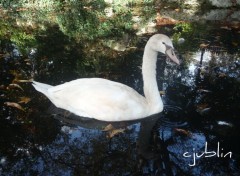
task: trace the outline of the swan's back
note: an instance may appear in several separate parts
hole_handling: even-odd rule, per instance
[[[133,89],[123,84],[108,80],[99,78],[85,78],[83,79],[79,79],[56,86],[50,86],[46,93],[46,91],[40,91],[46,95],[57,107],[73,112],[77,115],[86,117],[95,118],[99,120],[110,121],[116,121],[136,119],[142,118],[150,115],[148,111],[148,105],[145,98],[139,94]],[[37,87],[39,92],[42,88]],[[34,83],[37,85],[37,82]]]

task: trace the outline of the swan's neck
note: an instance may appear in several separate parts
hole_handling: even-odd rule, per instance
[[[156,69],[157,55],[158,53],[150,48],[148,45],[146,45],[143,57],[142,71],[144,86],[144,94],[147,101],[149,105],[151,113],[152,112],[158,112],[162,111],[163,105],[162,99],[161,99],[156,79]]]

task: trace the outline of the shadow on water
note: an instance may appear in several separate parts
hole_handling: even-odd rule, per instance
[[[166,111],[167,112],[171,113],[173,108],[176,114],[178,107],[172,107],[168,106],[165,110],[164,115],[158,114],[150,116],[140,120],[129,121],[115,122],[108,122],[100,121],[93,119],[88,119],[81,117],[75,115],[60,109],[59,109],[52,105],[49,109],[48,112],[53,115],[53,118],[57,119],[62,123],[61,131],[66,134],[68,134],[69,140],[80,140],[78,148],[81,148],[81,144],[83,141],[88,143],[90,139],[83,139],[84,131],[80,132],[81,129],[87,130],[88,134],[87,136],[91,133],[98,134],[98,135],[102,133],[105,134],[108,140],[107,144],[107,154],[105,157],[109,158],[113,158],[117,157],[117,160],[125,160],[125,154],[121,155],[118,150],[119,145],[115,138],[115,137],[124,132],[125,133],[121,135],[127,136],[131,138],[130,143],[124,143],[126,152],[133,149],[135,153],[134,152],[130,160],[134,160],[129,167],[132,169],[128,171],[124,174],[137,175],[147,174],[166,175],[171,175],[182,174],[183,172],[178,165],[170,161],[170,154],[167,148],[168,147],[164,136],[160,136],[159,134],[162,124],[166,127],[175,128],[173,127],[179,126],[179,122],[167,122],[169,123],[162,122],[162,119],[168,119],[169,115],[166,115]],[[71,163],[76,161],[71,161],[65,160],[66,165],[72,165],[76,171],[80,168],[75,168],[77,164],[77,167],[83,163]],[[89,171],[85,171],[86,173],[93,174],[92,169],[93,166],[89,165],[88,168]],[[108,159],[103,160],[108,162]],[[185,124],[181,124],[182,127]],[[125,173],[122,170],[121,173]],[[113,172],[116,174],[117,172]]]
[[[240,34],[239,29],[234,22],[230,27],[225,24],[209,22],[181,23],[174,26],[170,25],[161,26],[156,32],[168,34],[173,37],[174,45],[182,62],[181,66],[177,67],[166,61],[164,56],[159,55],[157,78],[159,89],[165,105],[164,112],[141,120],[128,122],[105,122],[79,117],[54,107],[46,98],[35,91],[29,82],[31,78],[54,85],[81,77],[100,77],[120,82],[132,87],[143,95],[141,69],[143,48],[150,35],[135,36],[129,31],[117,32],[118,35],[125,34],[121,42],[117,42],[115,37],[109,38],[99,31],[97,41],[75,38],[79,31],[75,31],[67,36],[66,31],[71,29],[71,25],[74,20],[65,28],[65,14],[61,13],[57,18],[62,25],[56,25],[45,24],[45,29],[34,33],[35,37],[31,38],[31,29],[24,31],[14,26],[5,29],[7,21],[0,21],[2,25],[1,34],[5,34],[5,38],[0,40],[0,150],[0,175],[168,175],[239,175],[240,145],[236,142],[239,138],[240,112],[240,57],[239,48]],[[97,17],[95,13],[91,12],[87,9],[86,16]],[[91,6],[77,7],[81,10],[88,8],[93,9],[99,6]],[[88,21],[75,14],[72,18]],[[103,31],[105,19],[101,18]],[[71,18],[71,13],[67,11],[67,18]],[[116,29],[111,31],[111,36],[115,35]],[[114,26],[116,22],[112,20],[108,21]],[[13,32],[11,40],[6,38]],[[179,43],[180,39],[185,40],[183,44]],[[120,29],[126,29],[118,23]],[[69,11],[69,7],[61,7]],[[118,18],[117,22],[125,19]],[[129,18],[127,10],[125,15]]]

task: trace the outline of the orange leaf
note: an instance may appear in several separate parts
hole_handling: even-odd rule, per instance
[[[31,98],[27,97],[20,97],[20,101],[17,103],[22,103],[26,104],[31,101]]]
[[[177,128],[174,129],[174,130],[179,133],[189,137],[191,136],[191,133],[188,131],[183,129]]]

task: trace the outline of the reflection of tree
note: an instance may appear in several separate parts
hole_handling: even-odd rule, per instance
[[[43,149],[41,148],[55,138],[58,131],[57,123],[52,119],[47,118],[43,117],[39,117],[35,116],[35,118],[32,123],[22,123],[18,121],[10,121],[5,119],[0,119],[0,131],[1,135],[0,140],[0,157],[2,160],[2,157],[6,159],[6,163],[1,163],[0,168],[0,173],[4,175],[10,175],[12,174],[17,175],[22,173],[24,175],[28,173],[30,174],[36,172],[33,170],[31,170],[33,164],[40,165],[38,158],[41,156],[39,151]],[[44,128],[46,130],[39,130]],[[14,122],[14,124],[10,123]]]
[[[82,54],[81,45],[74,42],[70,40],[59,30],[57,26],[49,26],[47,30],[42,35],[40,34],[36,39],[38,43],[37,52],[33,59],[33,63],[35,67],[35,79],[44,75],[45,79],[49,78],[45,76],[49,76],[55,79],[49,79],[57,82],[54,83],[58,83],[65,78],[71,77],[75,75],[76,62],[81,61],[82,59]],[[47,32],[47,36],[43,35]]]
[[[238,79],[240,74],[237,70],[239,69],[238,56],[234,55],[229,56],[222,54],[224,53],[216,54],[214,51],[208,50],[211,54],[211,59],[206,65],[206,63],[199,68],[198,73],[196,80],[198,89],[205,89],[210,91],[206,95],[201,98],[199,104],[204,103],[211,107],[211,111],[215,113],[211,115],[217,116],[217,118],[224,117],[232,118],[236,118],[240,113],[235,109],[239,109],[239,103],[240,97],[239,93],[240,85]]]
[[[139,168],[144,174],[144,168],[146,167],[148,168],[150,173],[154,173],[157,175],[163,175],[165,174],[170,176],[173,175],[172,170],[172,164],[169,157],[169,153],[167,149],[167,146],[164,140],[165,139],[161,139],[156,128],[156,127],[161,128],[161,126],[156,126],[159,119],[159,114],[155,115],[146,119],[141,122],[141,128],[139,133],[138,148],[138,153],[140,158],[139,163]],[[153,165],[151,166],[150,162],[153,162]]]

